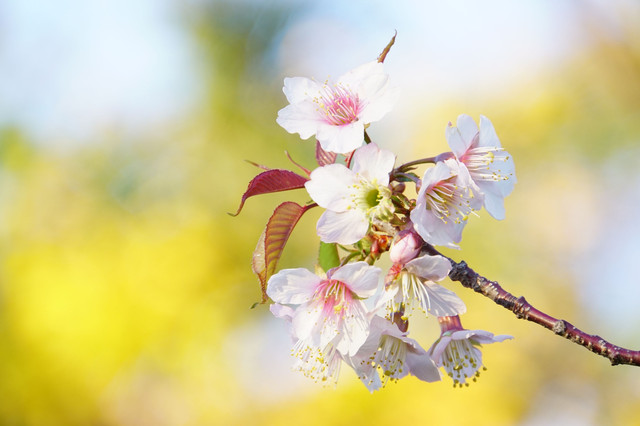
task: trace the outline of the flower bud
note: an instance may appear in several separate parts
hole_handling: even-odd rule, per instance
[[[411,229],[400,231],[396,240],[392,245],[390,251],[390,259],[395,264],[405,264],[415,258],[420,252],[423,242],[421,237]]]

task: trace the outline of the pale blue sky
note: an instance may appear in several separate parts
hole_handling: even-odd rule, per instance
[[[102,1],[62,0],[54,3],[40,0],[22,0],[0,3],[0,122],[19,124],[30,130],[38,140],[53,144],[89,143],[93,136],[112,126],[133,130],[146,128],[186,113],[198,95],[197,60],[188,36],[179,19],[179,9],[198,3],[168,0]],[[277,5],[293,4],[302,10],[283,31],[277,53],[282,75],[314,75],[320,78],[339,73],[375,57],[396,29],[400,33],[387,67],[394,77],[410,87],[409,96],[433,101],[446,92],[464,91],[478,95],[503,90],[553,66],[581,46],[571,14],[575,3],[546,0],[496,1],[350,1],[303,2],[290,0],[270,2]],[[256,7],[265,7],[266,2],[246,1]]]

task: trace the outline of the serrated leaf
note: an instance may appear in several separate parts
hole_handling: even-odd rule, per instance
[[[335,163],[338,154],[324,150],[318,141],[316,141],[316,150],[315,154],[317,163],[321,167],[326,165]]]
[[[262,294],[262,304],[268,299],[266,292],[266,288],[268,280],[275,271],[279,260],[288,239],[299,220],[306,211],[311,208],[316,206],[316,204],[301,206],[294,202],[284,202],[277,207],[268,222],[259,240],[253,255],[252,266],[253,271],[257,275],[260,282]]]
[[[309,179],[299,175],[291,171],[282,169],[272,169],[261,173],[252,179],[249,184],[247,189],[243,195],[236,214],[229,214],[236,217],[241,211],[246,200],[250,197],[257,195],[284,191],[302,188]]]
[[[318,262],[321,268],[326,272],[332,268],[336,267],[340,265],[340,260],[336,243],[328,243],[320,242],[318,258]]]

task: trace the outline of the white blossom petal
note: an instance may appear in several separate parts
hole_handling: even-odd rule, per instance
[[[480,115],[480,135],[478,145],[480,147],[494,147],[501,148],[501,144],[494,127],[492,123],[486,116]]]
[[[405,266],[406,270],[411,273],[427,280],[437,282],[442,280],[447,277],[451,269],[451,264],[445,257],[438,255],[433,256],[431,255],[424,255],[409,261]]]
[[[369,221],[366,216],[362,211],[353,209],[342,212],[335,212],[327,209],[320,218],[317,224],[317,234],[323,242],[330,243],[335,242],[341,244],[354,244],[365,236],[369,227]]]
[[[301,304],[306,302],[312,298],[317,286],[323,279],[303,268],[297,268],[295,269],[285,269],[278,272],[269,279],[267,287],[267,293],[270,298],[276,302],[282,304]]]
[[[324,123],[320,123],[317,127],[317,131],[316,136],[322,147],[326,151],[344,154],[348,153],[360,147],[364,141],[364,122],[360,121],[356,121],[351,123],[340,126]]]
[[[339,339],[336,345],[337,350],[342,354],[352,356],[356,354],[360,348],[365,342],[369,333],[369,326],[370,322],[367,316],[367,311],[365,305],[359,300],[354,300],[338,328],[338,333]]]
[[[504,204],[504,196],[498,195],[488,190],[484,192],[484,202],[485,208],[492,217],[497,220],[503,220],[506,215]],[[482,191],[482,185],[479,185],[481,189]]]
[[[452,340],[451,336],[441,336],[430,348],[427,352],[429,353],[434,362],[438,365],[442,365],[441,361],[442,355],[444,351],[451,341]]]
[[[314,302],[301,305],[295,309],[292,321],[293,328],[295,336],[301,340],[308,340],[315,346],[320,346],[320,337],[321,331],[326,325],[323,315],[323,303]]]
[[[305,183],[305,188],[313,200],[320,206],[336,212],[342,212],[347,210],[351,204],[351,199],[352,189],[349,187],[353,185],[358,181],[354,172],[341,164],[331,164],[323,167],[316,168],[310,175],[310,180]]]
[[[337,84],[342,85],[355,91],[362,81],[372,76],[380,75],[384,75],[384,68],[383,64],[376,61],[370,61],[355,68],[349,71],[338,78]]]
[[[348,288],[360,298],[368,298],[375,294],[378,287],[381,269],[370,265],[366,262],[360,260],[359,262],[349,263],[339,268],[329,278],[341,281],[347,284]]]
[[[292,104],[299,104],[303,102],[308,102],[315,97],[319,96],[321,92],[321,84],[314,80],[303,77],[294,77],[292,78],[284,78],[284,84],[283,91],[288,101]]]
[[[307,139],[317,133],[317,129],[322,123],[322,119],[316,116],[316,107],[311,103],[306,103],[302,103],[289,105],[280,110],[277,117],[276,122],[289,133],[299,133],[302,139]]]
[[[466,151],[468,147],[460,132],[458,128],[454,127],[450,122],[445,131],[445,136],[447,140],[449,146],[456,157],[459,158],[463,156]]]
[[[369,181],[377,181],[378,185],[386,186],[389,182],[389,174],[392,170],[395,162],[395,156],[391,151],[380,149],[375,143],[371,143],[357,150],[354,154],[352,160],[352,170]]]
[[[478,126],[476,124],[473,118],[465,114],[460,114],[457,119],[457,127],[465,144],[467,149],[472,146],[472,142],[479,132]]]
[[[441,380],[441,376],[438,368],[425,350],[416,343],[416,346],[413,346],[413,350],[408,351],[406,357],[406,362],[410,374],[425,382],[435,382]]]
[[[462,300],[452,291],[447,289],[440,285],[433,283],[425,283],[427,292],[429,297],[430,306],[428,311],[433,315],[439,317],[460,315],[466,313],[466,306]]]

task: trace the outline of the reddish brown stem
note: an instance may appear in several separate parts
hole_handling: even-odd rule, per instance
[[[383,63],[386,58],[386,57],[394,43],[397,35],[397,30],[394,35],[378,57],[377,60],[379,63]]]
[[[449,274],[450,279],[461,283],[464,287],[469,288],[487,297],[499,305],[511,311],[519,318],[536,323],[573,342],[586,348],[590,351],[609,359],[612,365],[625,364],[629,365],[640,366],[640,351],[629,350],[612,344],[599,336],[587,334],[563,319],[557,319],[535,308],[522,297],[517,297],[502,288],[497,282],[489,280],[478,274],[463,261],[459,262],[446,258],[452,263],[452,268]],[[426,246],[424,250],[432,254],[441,254],[431,246]]]

